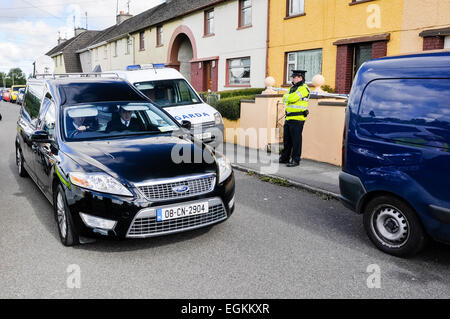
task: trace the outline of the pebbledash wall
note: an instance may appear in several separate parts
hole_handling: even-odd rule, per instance
[[[140,51],[139,38],[139,32],[133,33],[135,64],[164,63],[181,71],[190,81],[196,90],[204,92],[205,86],[204,71],[205,63],[212,63],[212,91],[242,87],[240,86],[227,85],[227,60],[237,58],[250,58],[250,84],[243,87],[264,87],[264,81],[266,73],[267,24],[268,0],[252,0],[252,26],[239,29],[239,0],[225,2],[161,24],[163,32],[162,45],[156,46],[157,30],[156,26],[146,29],[144,35],[145,49]],[[205,35],[204,28],[204,18],[205,11],[214,8],[214,35]]]

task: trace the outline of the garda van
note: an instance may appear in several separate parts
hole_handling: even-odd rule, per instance
[[[220,113],[215,109],[203,101],[194,89],[181,73],[174,69],[170,68],[166,68],[162,65],[157,65],[145,66],[135,65],[129,67],[124,71],[112,71],[120,77],[127,80],[150,99],[174,117],[178,122],[187,121],[192,122],[191,131],[195,137],[212,146],[217,146],[223,142],[224,125]]]
[[[354,81],[347,109],[344,134],[342,171],[339,178],[340,182],[341,199],[345,205],[363,215],[364,226],[372,242],[381,250],[392,255],[403,256],[413,255],[423,248],[429,237],[450,244],[450,51],[443,51],[377,59],[367,62],[361,66]]]

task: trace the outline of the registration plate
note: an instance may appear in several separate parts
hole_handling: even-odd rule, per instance
[[[156,216],[158,222],[161,221],[179,218],[207,213],[208,213],[209,207],[208,202],[203,202],[187,205],[170,207],[159,209],[157,209]]]
[[[198,139],[204,140],[205,139],[211,139],[212,135],[212,133],[210,132],[204,132],[206,133],[195,134],[194,136]]]

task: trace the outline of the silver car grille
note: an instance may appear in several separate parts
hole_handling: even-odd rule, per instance
[[[208,175],[198,176],[194,177],[190,176],[169,180],[154,182],[147,185],[139,185],[138,188],[147,199],[151,201],[161,201],[191,197],[206,194],[214,190],[216,178],[214,173]],[[187,185],[188,191],[181,193],[179,193],[174,190],[178,187],[182,187]]]
[[[215,121],[209,121],[211,122],[206,122],[197,124],[193,124],[192,126],[192,130],[200,130],[210,128],[212,128],[216,126]]]
[[[224,205],[221,203],[209,207],[208,213],[163,221],[158,222],[155,217],[150,217],[136,218],[129,229],[127,237],[132,238],[139,238],[156,236],[171,233],[183,231],[198,228],[219,222],[227,218],[227,214]]]

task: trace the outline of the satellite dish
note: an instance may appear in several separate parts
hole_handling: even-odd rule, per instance
[[[36,60],[34,64],[35,66],[35,74],[54,74],[55,64],[53,60],[53,59],[46,55],[42,56],[37,59]]]

